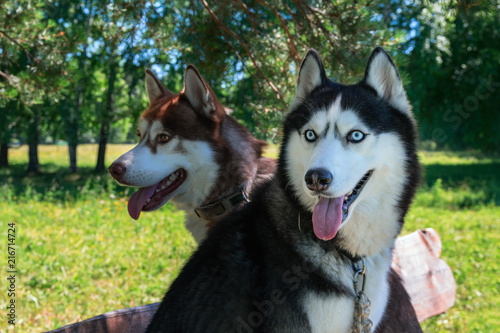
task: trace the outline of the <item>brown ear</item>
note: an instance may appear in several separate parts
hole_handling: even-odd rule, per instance
[[[224,109],[211,89],[202,77],[198,70],[192,65],[188,65],[186,69],[184,80],[184,88],[180,95],[184,95],[195,111],[201,115],[217,121],[221,121],[225,114]]]
[[[175,95],[167,89],[154,74],[150,69],[146,69],[146,79],[145,77],[146,85],[146,89],[150,103],[151,103],[157,98],[160,96],[170,96]]]

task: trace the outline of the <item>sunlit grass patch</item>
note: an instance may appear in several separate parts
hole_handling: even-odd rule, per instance
[[[407,216],[406,223],[402,234],[410,233],[420,228],[432,227],[438,232],[441,238],[443,247],[441,258],[445,260],[452,269],[457,285],[456,301],[454,307],[445,313],[426,320],[422,325],[426,332],[497,332],[500,327],[500,323],[498,319],[498,305],[500,301],[499,291],[498,268],[499,255],[498,246],[500,239],[499,227],[500,217],[500,207],[487,206],[466,210],[452,210],[414,205]]]
[[[19,318],[20,322],[17,327],[23,331],[33,331],[48,330],[107,311],[160,301],[162,295],[196,245],[182,224],[183,214],[169,205],[156,214],[144,214],[138,222],[128,217],[125,198],[107,199],[102,197],[78,201],[70,204],[35,201],[1,203],[0,208],[4,221],[16,223],[18,251],[17,255],[20,280],[18,284]],[[0,308],[5,309],[6,299],[0,299]]]

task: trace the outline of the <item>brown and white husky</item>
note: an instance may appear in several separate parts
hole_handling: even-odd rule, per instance
[[[121,184],[140,188],[129,198],[128,209],[131,218],[138,219],[142,211],[154,211],[171,199],[180,208],[186,212],[186,226],[198,243],[202,241],[212,226],[229,212],[247,202],[253,186],[271,177],[276,165],[275,160],[261,156],[266,143],[255,138],[241,125],[234,119],[225,113],[225,109],[194,66],[188,65],[185,73],[183,90],[177,94],[169,91],[150,70],[146,70],[146,88],[150,103],[149,107],[141,116],[138,129],[139,142],[137,146],[117,159],[109,168],[110,175]]]

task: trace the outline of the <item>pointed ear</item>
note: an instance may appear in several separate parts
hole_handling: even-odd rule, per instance
[[[365,73],[364,82],[375,90],[380,97],[388,101],[391,105],[404,112],[410,112],[410,105],[406,96],[400,76],[391,58],[383,48],[377,47],[373,52],[369,60]]]
[[[326,75],[322,61],[318,52],[313,49],[310,49],[303,60],[300,68],[298,81],[295,100],[305,99],[314,89],[322,84],[326,79]]]
[[[224,117],[224,112],[223,108],[218,101],[216,97],[197,69],[192,65],[188,65],[186,69],[184,80],[184,88],[180,95],[184,95],[195,111],[201,113],[201,115],[214,119],[219,116],[219,118]]]
[[[150,69],[146,69],[146,79],[145,77],[146,85],[146,89],[150,103],[151,104],[154,100],[160,96],[165,95],[169,96],[174,94],[167,89],[154,74]]]

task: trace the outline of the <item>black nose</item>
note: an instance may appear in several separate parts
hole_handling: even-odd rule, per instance
[[[113,163],[108,169],[109,173],[113,176],[112,177],[118,181],[119,181],[121,177],[122,177],[126,170],[126,167],[119,163]]]
[[[305,176],[305,181],[308,188],[313,191],[322,191],[326,190],[329,186],[333,179],[332,174],[328,170],[319,168],[321,169],[312,169],[307,172]]]

